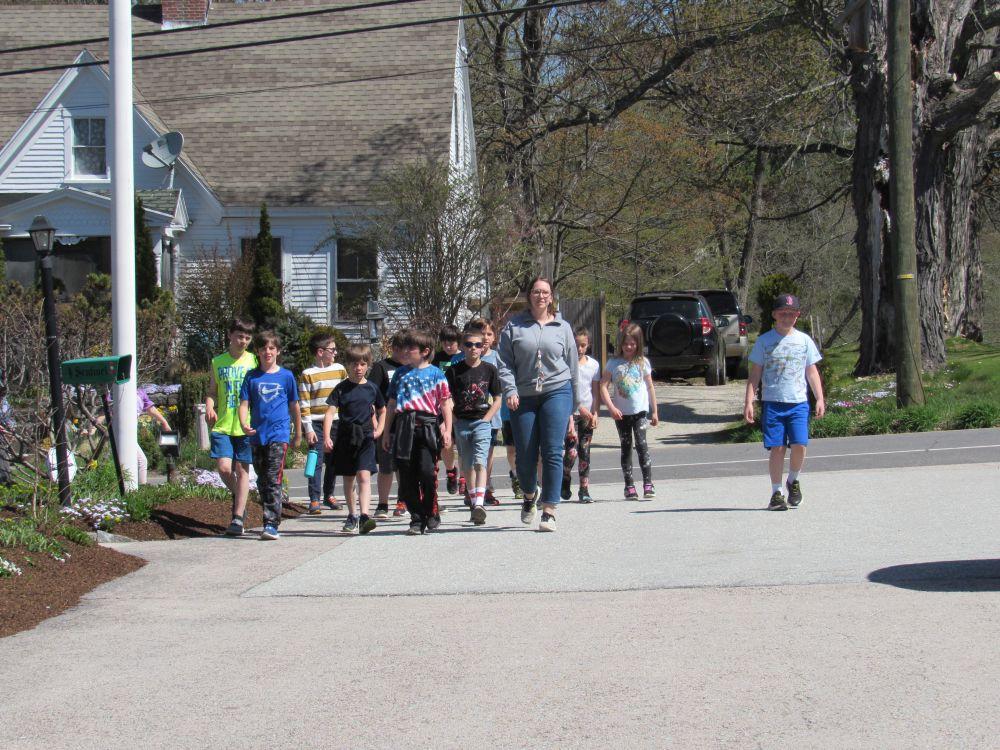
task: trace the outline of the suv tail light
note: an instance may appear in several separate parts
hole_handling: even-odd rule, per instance
[[[707,317],[700,317],[701,331],[701,335],[706,336],[710,334],[713,329],[713,325],[711,319]]]
[[[627,319],[622,319],[619,324],[619,330],[620,332],[624,331],[626,327],[630,324],[630,320],[626,318]]]
[[[747,325],[745,321],[741,319],[739,323],[739,336],[744,336],[748,335],[748,329]]]

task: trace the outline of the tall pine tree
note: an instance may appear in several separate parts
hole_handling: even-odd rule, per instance
[[[281,319],[284,309],[281,300],[282,289],[280,279],[274,274],[273,241],[266,203],[261,203],[259,230],[253,248],[253,282],[247,304],[247,312],[252,318],[258,329],[271,328]]]
[[[138,304],[150,304],[156,300],[160,291],[157,284],[157,275],[156,262],[149,230],[145,217],[144,207],[140,196],[135,197],[135,237],[136,299]]]

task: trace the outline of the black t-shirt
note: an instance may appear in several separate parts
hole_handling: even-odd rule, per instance
[[[337,407],[340,422],[361,424],[370,428],[372,423],[373,408],[378,409],[385,407],[386,401],[379,389],[370,381],[358,384],[346,379],[336,386],[327,401],[328,405]]]
[[[482,419],[490,407],[490,395],[495,399],[500,397],[501,387],[498,372],[494,365],[482,361],[475,368],[471,368],[465,360],[455,364],[445,373],[454,402],[454,417],[462,419],[471,420]]]
[[[386,358],[379,361],[373,365],[366,379],[377,387],[383,398],[387,403],[390,383],[395,370],[402,366],[400,363],[390,358]]]
[[[452,359],[453,355],[448,354],[442,350],[436,353],[431,362],[432,365],[436,366],[444,372],[446,373],[452,364]]]

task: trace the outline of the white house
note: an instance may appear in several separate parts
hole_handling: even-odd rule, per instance
[[[256,234],[260,204],[267,203],[289,303],[318,320],[348,327],[358,319],[346,312],[378,289],[379,273],[373,249],[356,239],[358,223],[371,211],[370,187],[394,167],[407,161],[447,158],[458,173],[475,175],[475,148],[463,25],[457,22],[275,43],[290,38],[460,14],[461,0],[439,0],[354,11],[340,10],[354,0],[281,0],[240,4],[203,0],[164,0],[161,6],[136,6],[133,12],[135,181],[153,236],[162,285],[172,286],[183,265],[210,251],[234,255]],[[0,224],[10,277],[34,278],[33,257],[26,230],[36,214],[44,214],[57,228],[56,275],[72,293],[90,270],[110,270],[110,88],[106,65],[86,66],[0,77]],[[0,50],[107,36],[109,18],[106,5],[0,5]],[[89,42],[4,55],[5,71],[107,60],[107,42]],[[167,131],[182,131],[186,142],[171,179],[168,170],[148,168],[140,159],[142,147]],[[245,43],[247,48],[198,52],[207,48]],[[334,11],[285,19],[275,17],[306,11]],[[221,23],[262,19],[266,21],[216,27]],[[175,53],[144,61],[144,54]]]

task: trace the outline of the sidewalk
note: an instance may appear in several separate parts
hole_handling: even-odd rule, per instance
[[[519,524],[513,503],[491,511],[488,527],[469,527],[464,508],[444,514],[444,531],[436,536],[406,538],[401,521],[385,524],[365,538],[336,536],[342,514],[302,518],[283,524],[281,541],[266,544],[251,537],[121,545],[151,562],[137,573],[95,590],[78,608],[0,643],[7,692],[0,710],[0,745],[7,750],[26,748],[168,748],[769,747],[992,746],[1000,728],[994,703],[1000,670],[989,635],[1000,627],[1000,589],[995,534],[1000,518],[994,463],[955,466],[809,474],[804,505],[796,511],[769,514],[743,478],[674,480],[652,504],[616,501],[618,485],[595,486],[596,504],[561,507],[557,534],[540,534]],[[941,512],[948,497],[962,498],[961,512]]]

